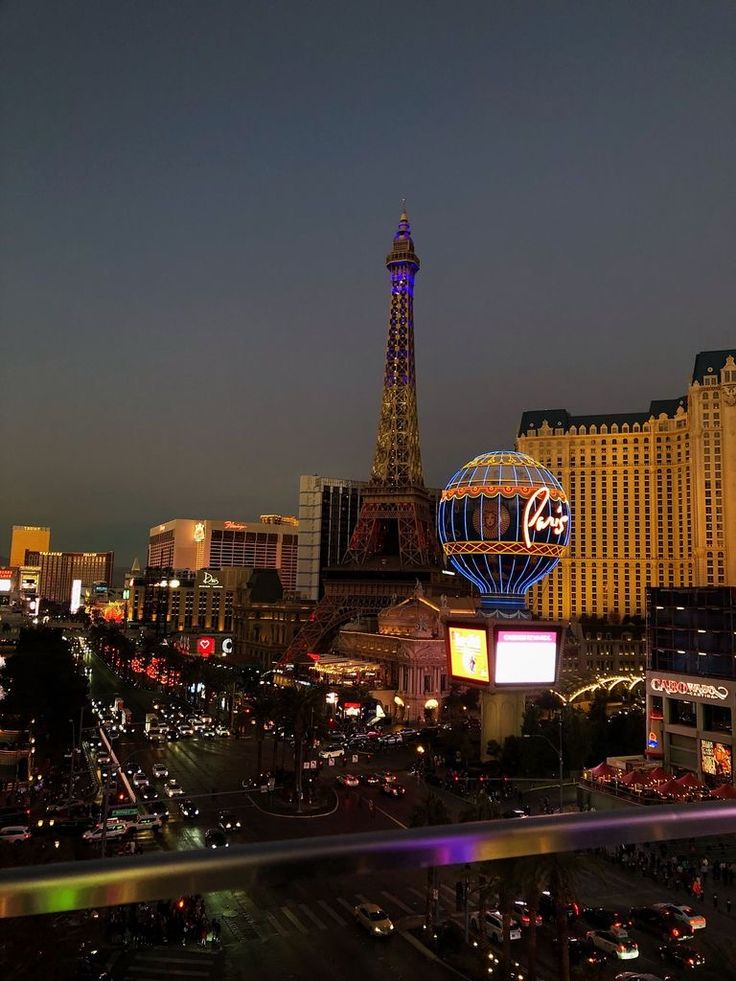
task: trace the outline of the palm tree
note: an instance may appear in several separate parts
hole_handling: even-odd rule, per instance
[[[277,690],[269,686],[264,685],[259,687],[252,701],[251,711],[250,715],[256,726],[257,753],[256,770],[255,777],[259,779],[263,768],[263,750],[267,724],[271,721],[276,713],[279,700]]]
[[[327,688],[323,685],[301,685],[283,689],[284,715],[290,722],[294,736],[294,767],[297,813],[301,813],[303,786],[303,748],[306,735],[320,722],[325,711]]]
[[[421,827],[451,824],[451,817],[443,800],[430,790],[423,800],[418,803],[414,808],[409,822],[411,827]],[[425,926],[436,926],[438,919],[438,883],[437,868],[430,865],[427,869],[427,885],[425,915]]]
[[[548,870],[541,864],[538,856],[526,856],[517,860],[516,871],[517,883],[522,895],[525,897],[529,913],[529,924],[527,938],[527,971],[528,981],[536,981],[537,939],[537,927],[536,918],[538,914],[539,900],[542,891],[547,885],[546,875]]]
[[[558,948],[558,976],[561,981],[570,981],[569,946],[569,925],[567,911],[568,905],[575,900],[577,892],[578,872],[578,858],[575,853],[553,853],[526,859],[527,863],[536,863],[535,880],[549,889],[554,901]]]

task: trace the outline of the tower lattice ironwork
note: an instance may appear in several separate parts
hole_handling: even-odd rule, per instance
[[[324,593],[307,624],[302,628],[281,659],[282,665],[321,647],[340,625],[357,616],[372,614],[413,592],[418,580],[428,584],[441,571],[442,561],[433,518],[431,501],[424,484],[419,437],[415,367],[413,307],[414,282],[420,263],[414,249],[408,215],[403,209],[386,264],[392,280],[381,409],[370,483],[363,490],[360,513],[345,558],[339,567],[323,570]]]
[[[381,409],[370,484],[363,494],[361,511],[345,560],[349,564],[365,565],[375,558],[390,559],[401,568],[436,566],[440,563],[429,498],[424,485],[419,436],[416,385],[413,308],[414,282],[421,263],[414,250],[408,214],[402,211],[391,250],[385,260],[391,279],[391,291]]]

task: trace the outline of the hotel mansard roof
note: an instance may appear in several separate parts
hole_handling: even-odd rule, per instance
[[[614,424],[620,429],[624,424],[641,426],[663,414],[669,418],[674,418],[680,409],[687,411],[687,395],[678,398],[650,401],[649,411],[626,413],[607,413],[587,415],[571,415],[566,409],[558,408],[526,411],[522,413],[518,436],[535,435],[546,423],[552,430],[561,429],[566,433],[574,426],[578,431],[582,425],[588,429],[594,425],[598,430],[603,424],[610,429]],[[718,374],[730,358],[736,359],[736,349],[700,352],[696,357],[692,377],[692,383],[702,383],[707,375]]]

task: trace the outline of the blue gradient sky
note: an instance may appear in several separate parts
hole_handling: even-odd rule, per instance
[[[730,2],[417,2],[357,4],[287,2],[6,0],[0,7],[0,440],[0,554],[14,522],[51,524],[55,548],[115,548],[120,564],[142,553],[148,525],[176,515],[249,519],[264,511],[295,512],[300,471],[359,478],[368,474],[378,414],[389,280],[383,264],[405,194],[422,265],[416,292],[416,335],[422,441],[427,483],[440,484],[473,453],[513,442],[522,409],[563,405],[576,412],[642,410],[651,399],[682,394],[697,350],[734,346],[734,175],[736,171],[736,6]]]

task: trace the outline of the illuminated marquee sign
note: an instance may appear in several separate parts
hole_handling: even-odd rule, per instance
[[[497,621],[457,620],[445,623],[445,634],[448,662],[448,672],[452,680],[462,684],[477,684],[489,690],[513,688],[535,690],[552,687],[557,681],[564,628],[560,624],[536,621],[501,623]]]
[[[193,534],[193,540],[198,543],[204,541],[206,533],[205,530],[205,522],[199,522],[195,523]]]
[[[218,577],[204,569],[200,574],[201,578],[198,584],[200,587],[221,588],[221,583]]]
[[[0,568],[0,593],[8,593],[11,591],[13,571],[9,568]]]
[[[522,527],[525,545],[530,548],[534,540],[533,533],[540,533],[549,528],[552,533],[558,537],[564,536],[569,519],[569,513],[565,513],[562,503],[558,501],[556,505],[552,503],[549,489],[545,487],[537,489],[529,498],[524,509]]]
[[[709,700],[724,700],[729,697],[730,691],[726,686],[716,686],[705,683],[688,681],[680,679],[669,679],[653,677],[650,681],[650,688],[653,692],[671,695],[679,695]]]
[[[451,678],[465,684],[478,684],[487,685],[490,679],[487,631],[485,627],[455,625],[449,624],[447,634]]]
[[[247,530],[247,524],[242,522],[230,521],[229,520],[224,522],[224,528],[227,530]]]
[[[559,631],[554,629],[539,629],[530,625],[522,629],[497,626],[494,629],[494,683],[498,686],[510,686],[529,685],[542,686],[555,684],[557,674],[557,659]]]
[[[200,636],[197,640],[197,654],[203,657],[208,657],[214,654],[215,650],[215,638],[211,636]]]

